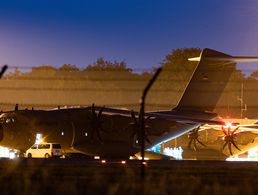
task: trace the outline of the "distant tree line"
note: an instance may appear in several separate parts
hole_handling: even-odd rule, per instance
[[[2,87],[7,86],[18,86],[27,90],[33,89],[35,91],[36,87],[40,86],[42,90],[50,89],[63,90],[62,95],[67,97],[68,103],[73,97],[65,93],[66,90],[84,90],[87,96],[77,97],[75,98],[84,99],[89,98],[88,102],[99,99],[100,95],[94,95],[97,91],[101,91],[101,97],[103,96],[116,102],[125,102],[125,104],[134,102],[138,103],[139,98],[142,90],[155,71],[156,67],[144,72],[135,72],[127,66],[126,61],[112,61],[102,58],[98,58],[94,63],[90,64],[83,69],[79,69],[76,65],[70,64],[65,64],[58,68],[48,65],[42,65],[37,67],[33,67],[31,71],[23,72],[18,68],[13,72],[6,74],[4,78],[8,80]],[[172,107],[176,105],[180,98],[197,64],[198,63],[188,61],[188,58],[195,57],[200,55],[201,49],[197,48],[179,48],[171,51],[158,66],[162,66],[163,70],[161,74],[151,90],[148,100],[150,105],[159,105],[162,107]],[[241,71],[236,69],[233,74],[217,107],[217,111],[224,116],[236,117],[240,116],[240,97],[247,106],[247,111],[242,111],[246,117],[258,117],[258,71],[254,72],[246,78]],[[44,83],[36,84],[36,82],[27,83],[31,79],[37,81],[37,79],[45,79]],[[244,96],[241,97],[241,87],[244,86]],[[19,80],[19,83],[14,83],[10,84],[10,80],[15,80]],[[111,95],[112,91],[115,92]]]

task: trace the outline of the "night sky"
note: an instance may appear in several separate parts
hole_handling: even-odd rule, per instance
[[[0,64],[8,64],[12,66],[35,66],[46,64],[59,67],[65,63],[74,64],[81,68],[94,62],[97,58],[102,57],[108,60],[125,60],[129,67],[137,69],[149,69],[159,64],[171,50],[177,48],[194,47],[203,48],[208,47],[234,55],[258,55],[258,3],[254,0],[200,0],[196,1],[168,0],[129,0],[125,1],[117,0],[96,0],[92,1],[74,0],[6,0],[0,2]],[[243,69],[250,70],[250,65]]]

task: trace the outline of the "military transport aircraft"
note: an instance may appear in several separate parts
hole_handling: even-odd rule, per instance
[[[207,125],[201,126],[191,131],[187,134],[181,136],[177,138],[171,140],[163,144],[163,148],[168,148],[181,147],[183,151],[182,158],[185,159],[218,159],[223,160],[231,156],[238,156],[245,155],[249,150],[258,146],[258,124],[257,119],[234,119],[234,121],[238,121],[240,124],[236,126],[232,126],[230,122],[226,126],[216,125]]]
[[[86,107],[46,110],[19,110],[3,113],[0,118],[1,122],[0,135],[0,144],[5,147],[14,148],[23,151],[27,150],[35,141],[36,134],[41,133],[46,141],[60,143],[65,150],[75,151],[86,154],[113,158],[120,157],[128,157],[140,151],[141,139],[139,124],[139,113],[130,110],[100,107],[94,105]],[[145,133],[146,147],[149,148],[155,145],[177,137],[199,127],[200,125],[209,124],[223,125],[224,121],[215,113],[212,112],[216,105],[226,85],[231,74],[235,69],[235,62],[247,60],[257,60],[258,58],[233,57],[210,49],[204,49],[201,53],[200,57],[189,59],[195,61],[199,61],[185,90],[176,108],[171,110],[147,112],[145,114],[146,131]]]

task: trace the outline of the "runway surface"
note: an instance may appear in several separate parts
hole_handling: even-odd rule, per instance
[[[137,194],[141,193],[148,194],[230,194],[257,194],[258,190],[258,162],[237,162],[215,161],[178,161],[174,160],[158,161],[147,161],[145,168],[145,180],[142,181],[140,175],[140,161],[127,161],[124,165],[120,160],[101,162],[101,160],[91,160],[79,159],[17,159],[13,160],[5,159],[0,159],[0,194],[48,194],[50,193],[59,194]]]

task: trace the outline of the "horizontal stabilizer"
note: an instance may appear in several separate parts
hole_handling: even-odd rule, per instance
[[[205,57],[205,60],[214,61],[218,61],[218,62],[220,61],[237,62],[235,63],[240,62],[258,62],[258,57],[253,57],[249,56],[251,57],[239,56],[234,56],[230,57]],[[187,59],[190,61],[195,61],[199,62],[201,59],[201,57],[193,57],[195,58],[191,58]]]

